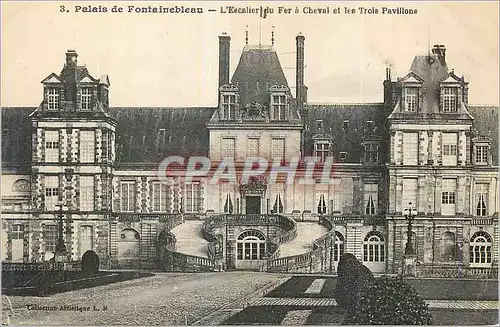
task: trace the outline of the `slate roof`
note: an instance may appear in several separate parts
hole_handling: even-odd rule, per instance
[[[206,125],[216,108],[133,108],[115,107],[110,109],[110,114],[118,123],[116,130],[117,162],[129,163],[158,162],[170,155],[186,156],[199,155],[207,156],[209,152],[209,133]]]
[[[476,135],[487,136],[492,138],[491,148],[493,165],[498,165],[498,143],[499,133],[498,129],[499,107],[497,106],[482,106],[470,105],[468,109],[470,113],[474,118],[474,122],[473,129]]]
[[[245,47],[242,53],[237,67],[232,77],[231,82],[239,87],[240,91],[240,105],[243,107],[250,102],[255,101],[263,105],[268,106],[269,102],[269,94],[268,89],[275,84],[289,86],[279,60],[277,53],[270,46],[264,46],[260,47]]]
[[[332,153],[336,161],[340,161],[339,156],[340,152],[347,152],[347,158],[344,162],[355,163],[360,163],[362,151],[361,145],[363,138],[371,136],[383,136],[385,132],[384,103],[374,103],[372,104],[307,104],[307,110],[304,115],[305,133],[305,140],[304,153],[311,156],[314,152],[313,137],[316,135],[325,134],[331,137],[332,141]],[[367,121],[373,121],[374,133],[370,133],[371,129]],[[318,129],[318,120],[322,121],[323,126],[322,131]],[[382,146],[380,150],[385,154],[386,149]],[[346,121],[346,127],[343,126]]]
[[[2,155],[2,164],[7,162],[15,165],[16,163],[25,164],[31,162],[32,153],[31,142],[31,123],[29,115],[37,108],[31,107],[9,107],[7,108],[2,108],[1,113],[2,141],[1,139]]]

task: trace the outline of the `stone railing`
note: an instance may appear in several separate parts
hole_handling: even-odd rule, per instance
[[[317,239],[313,241],[313,250],[305,253],[281,258],[270,258],[267,262],[267,271],[272,272],[300,272],[317,273],[330,271],[331,264],[328,266],[325,259],[327,258],[328,251],[332,251],[331,243],[335,236],[335,231],[332,222],[327,218],[320,216],[320,221],[318,222],[328,228],[329,232]]]
[[[372,216],[360,215],[325,215],[324,218],[337,225],[340,225],[348,223],[361,223],[364,225],[373,225],[380,226],[384,225],[385,221],[385,217],[377,215]]]
[[[498,279],[498,267],[484,267],[479,268],[465,267],[445,265],[436,265],[434,266],[422,265],[417,268],[417,277],[438,278],[452,278],[456,279],[465,278],[492,279]]]
[[[2,270],[9,271],[50,271],[61,270],[76,271],[81,270],[81,261],[63,262],[65,263],[49,261],[44,262],[30,263],[22,263],[2,262]]]
[[[493,217],[472,217],[471,224],[474,225],[493,225],[494,220]]]
[[[166,249],[163,256],[161,260],[163,264],[163,269],[167,271],[182,272],[201,272],[218,271],[219,269],[216,264],[215,259],[206,258],[177,252]]]

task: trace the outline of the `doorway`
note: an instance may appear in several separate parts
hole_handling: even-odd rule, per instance
[[[245,213],[248,214],[260,214],[261,212],[261,197],[259,196],[246,196],[245,199],[246,204],[245,209],[246,209]]]

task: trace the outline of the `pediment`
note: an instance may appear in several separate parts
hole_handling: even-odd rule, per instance
[[[80,77],[80,79],[76,82],[81,83],[95,83],[96,81],[92,76],[88,74],[85,74]]]
[[[41,83],[47,84],[48,83],[62,83],[62,81],[59,77],[59,76],[54,73],[51,73],[51,74],[41,81]]]
[[[460,83],[461,81],[461,79],[452,72],[450,73],[449,73],[447,77],[440,81],[440,83]]]
[[[285,85],[280,85],[276,84],[272,86],[269,89],[270,92],[288,92],[290,91],[289,87]]]
[[[225,84],[220,87],[219,86],[219,91],[230,92],[239,92],[239,87],[237,85],[233,84]]]
[[[423,83],[424,81],[423,79],[418,76],[418,75],[413,72],[411,72],[404,77],[401,80],[402,83]]]

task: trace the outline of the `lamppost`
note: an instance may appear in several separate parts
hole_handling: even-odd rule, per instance
[[[404,209],[403,212],[405,218],[408,222],[407,231],[407,242],[405,248],[404,257],[405,265],[403,269],[404,276],[414,276],[416,261],[416,255],[415,250],[412,243],[412,225],[413,221],[417,215],[417,209],[413,205],[411,201],[410,201],[407,208]]]
[[[65,211],[69,208],[63,203],[65,202],[61,201],[55,206],[59,208],[58,217],[58,237],[57,242],[55,247],[55,251],[54,258],[56,262],[64,262],[67,253],[65,243],[64,245],[63,230],[63,211]]]

